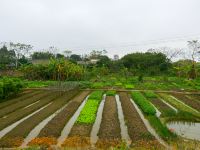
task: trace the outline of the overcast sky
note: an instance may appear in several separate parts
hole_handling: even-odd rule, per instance
[[[20,42],[33,45],[37,49],[47,48],[50,46],[55,46],[63,50],[69,49],[76,53],[80,54],[87,53],[94,49],[99,50],[107,49],[109,55],[118,54],[121,56],[127,53],[152,48],[164,46],[173,47],[186,47],[188,39],[198,39],[200,36],[200,0],[0,0],[0,42]]]

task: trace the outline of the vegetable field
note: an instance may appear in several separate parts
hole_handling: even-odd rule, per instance
[[[66,91],[62,91],[50,89],[30,90],[24,91],[16,97],[1,103],[0,104],[0,148],[19,148],[24,149],[28,147],[36,148],[36,149],[52,147],[81,148],[87,148],[92,147],[98,149],[107,149],[110,147],[114,147],[124,149],[138,148],[151,149],[166,149],[172,146],[176,146],[176,142],[182,137],[176,133],[173,129],[167,127],[167,123],[171,121],[181,121],[200,122],[200,115],[199,108],[200,102],[198,99],[200,96],[196,95],[189,95],[185,93],[166,93],[151,91],[136,91],[126,90],[122,91],[114,90],[87,90],[71,89]],[[157,116],[158,110],[161,115]]]

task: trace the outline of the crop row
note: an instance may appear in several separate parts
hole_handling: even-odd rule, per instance
[[[162,98],[173,106],[180,110],[181,111],[190,113],[195,116],[199,118],[200,118],[200,113],[195,110],[194,109],[179,101],[175,98],[169,95],[162,93],[160,93],[160,95]]]
[[[131,95],[133,99],[136,103],[146,115],[154,115],[156,114],[156,110],[155,109],[149,101],[139,92],[132,92]]]
[[[87,101],[78,118],[76,122],[76,123],[81,124],[91,124],[95,122],[97,110],[100,103],[102,99],[103,91],[95,91],[93,92],[92,92]]]
[[[143,93],[137,92],[132,92],[132,97],[133,99],[140,108],[145,115],[148,120],[150,124],[156,131],[161,138],[167,141],[170,139],[175,137],[175,135],[170,131],[169,130],[160,120],[155,114],[156,114],[156,110],[155,109],[150,102],[150,101],[147,100],[142,94]],[[153,95],[152,93],[151,95]]]

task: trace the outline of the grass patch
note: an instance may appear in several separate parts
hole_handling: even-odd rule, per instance
[[[104,87],[104,83],[102,82],[96,82],[92,84],[91,87],[92,88],[98,89],[99,88],[103,88]]]
[[[132,84],[126,84],[123,86],[127,89],[133,89],[134,87],[134,85]]]
[[[146,118],[149,120],[149,121],[151,125],[156,131],[159,135],[160,137],[166,141],[170,141],[169,140],[176,137],[176,134],[175,134],[170,131],[169,130],[165,125],[163,125],[159,119],[160,118],[155,117],[157,116],[151,115]]]
[[[146,115],[154,115],[156,114],[156,110],[155,109],[149,101],[139,92],[132,92],[131,95],[133,99],[136,103],[142,110]]]
[[[157,98],[157,95],[152,91],[144,91],[144,93],[145,97],[150,98]]]
[[[102,91],[95,91],[91,93],[89,97],[89,99],[94,99],[98,100],[101,99],[104,92]]]
[[[116,91],[113,90],[111,91],[112,90],[106,92],[107,97],[108,96],[115,96],[116,95]]]

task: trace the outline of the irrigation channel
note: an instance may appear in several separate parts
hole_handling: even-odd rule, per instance
[[[143,140],[142,139],[141,135],[147,131],[154,136],[157,141],[166,148],[170,149],[171,147],[162,139],[159,136],[156,132],[151,126],[147,119],[146,119],[136,103],[129,97],[127,92],[123,91],[124,92],[119,92],[114,96],[107,96],[104,94],[97,109],[96,118],[94,123],[90,125],[91,128],[89,136],[90,143],[93,148],[101,146],[105,144],[111,144],[103,142],[111,140],[126,141],[127,146],[131,146],[132,142]],[[56,145],[60,148],[68,137],[81,134],[85,135],[82,133],[78,133],[79,131],[74,131],[76,126],[76,121],[84,107],[87,102],[90,95],[88,91],[82,94],[78,93],[79,97],[72,98],[64,103],[59,105],[58,109],[53,109],[52,113],[47,116],[42,120],[34,127],[32,127],[27,136],[23,139],[23,143],[21,144],[21,148],[25,147],[33,140],[45,136],[47,126],[51,125],[51,121],[55,120],[53,125],[56,129],[55,122],[59,124],[59,120],[54,119],[59,116],[63,118],[61,129],[58,133],[60,135],[53,136],[56,140]],[[23,102],[20,106],[19,110],[28,109],[41,102],[45,99],[46,104],[22,118],[21,118],[0,131],[0,139],[2,138],[10,132],[20,124],[27,121],[33,116],[38,114],[42,111],[56,101],[48,101],[48,97],[43,97],[45,98],[39,100],[35,100],[31,102],[26,102],[27,105],[25,107],[23,100],[19,99],[15,99],[17,103]],[[193,139],[200,140],[200,123],[191,123],[179,122],[173,121],[175,122],[168,122],[167,127],[174,130],[177,134],[181,136],[189,139]],[[67,109],[71,106],[72,102],[74,102],[72,106],[76,106],[73,111],[70,111],[71,115],[68,114],[62,114],[67,111],[63,111]],[[164,100],[160,98],[161,101],[177,112],[179,111],[170,104]],[[161,116],[161,112],[152,104],[156,111],[156,116],[159,117]],[[185,104],[179,100],[172,96],[172,97],[186,106],[192,109],[191,107]],[[69,115],[67,120],[66,115]],[[68,97],[66,93],[65,98]],[[8,112],[5,116],[10,114]],[[57,101],[62,100],[62,98],[58,100]],[[80,130],[80,132],[85,132],[81,130]],[[72,134],[73,131],[76,134]],[[51,134],[48,135],[51,137]],[[65,115],[65,117],[61,116]]]

